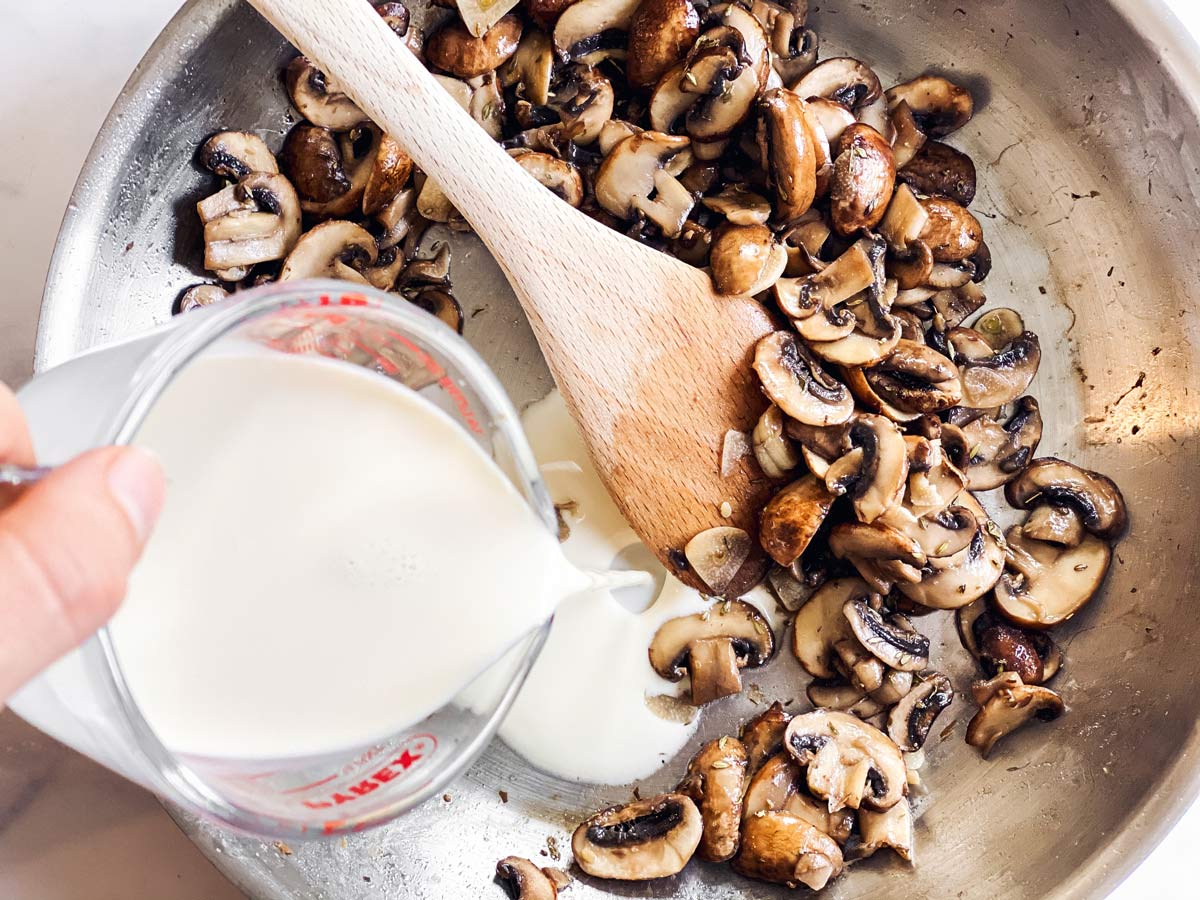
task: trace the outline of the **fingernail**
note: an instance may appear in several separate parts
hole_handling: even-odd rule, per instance
[[[161,464],[156,456],[142,447],[124,447],[108,468],[108,486],[114,498],[125,511],[139,539],[144,542],[160,514],[165,494],[165,479]]]

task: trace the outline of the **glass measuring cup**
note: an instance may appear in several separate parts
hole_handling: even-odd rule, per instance
[[[273,352],[320,355],[345,361],[409,386],[450,415],[495,461],[552,533],[556,532],[555,513],[512,405],[492,373],[466,342],[437,319],[402,300],[370,288],[338,282],[314,281],[257,288],[219,305],[187,313],[144,337],[91,352],[38,376],[17,394],[28,417],[39,461],[55,463],[96,445],[129,443],[164,389],[181,370],[203,355],[250,342]],[[237,829],[272,837],[300,837],[357,830],[390,820],[439,791],[466,768],[490,740],[512,702],[548,633],[549,623],[525,637],[453,701],[420,723],[375,743],[317,757],[270,760],[209,759],[176,755],[155,736],[128,689],[106,628],[25,686],[9,703],[17,713],[41,729],[172,802]],[[285,686],[247,684],[269,703],[271,691]],[[346,673],[348,691],[355,690],[352,673]]]

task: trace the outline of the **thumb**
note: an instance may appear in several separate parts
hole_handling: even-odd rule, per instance
[[[160,465],[152,455],[135,447],[109,447],[86,453],[58,469],[22,494],[0,517],[0,702],[43,668],[80,643],[113,616],[124,595],[127,579],[161,510],[165,495],[165,479]]]

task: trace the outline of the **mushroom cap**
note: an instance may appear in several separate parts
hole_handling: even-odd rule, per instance
[[[901,100],[907,103],[919,127],[925,132],[936,137],[943,137],[956,131],[969,121],[974,111],[973,99],[969,91],[940,76],[924,75],[889,89],[886,93],[889,108],[894,108]]]
[[[359,225],[344,220],[331,220],[318,225],[301,236],[285,261],[279,276],[280,282],[317,277],[338,278],[358,283],[367,283],[361,271],[375,262],[378,256],[377,246],[373,237]]]
[[[761,581],[765,568],[760,555],[755,552],[753,539],[744,530],[731,526],[719,526],[697,533],[684,548],[684,556],[691,569],[713,595],[733,598],[741,596]]]
[[[645,0],[638,5],[630,21],[626,70],[629,81],[634,87],[648,88],[655,84],[666,71],[684,59],[700,32],[700,18],[691,0]]]
[[[901,503],[909,472],[908,453],[904,436],[896,425],[884,417],[861,413],[848,427],[847,438],[851,447],[862,450],[862,462],[848,487],[857,517],[863,522],[871,523]]]
[[[699,808],[703,824],[703,831],[698,851],[700,858],[713,862],[723,862],[733,857],[739,846],[743,794],[745,789],[748,757],[746,749],[739,739],[723,736],[704,745],[689,762],[687,773],[677,789],[692,798]]]
[[[834,101],[850,111],[871,103],[882,95],[882,86],[873,70],[857,59],[846,57],[834,57],[823,61],[815,66],[789,88],[804,100],[814,97]]]
[[[809,210],[816,196],[818,153],[802,99],[788,90],[780,88],[764,92],[757,101],[759,113],[758,143],[766,163],[769,184],[774,191],[776,220],[785,225],[793,222]]]
[[[786,812],[767,811],[747,819],[743,825],[741,850],[732,863],[732,868],[743,876],[778,884],[802,883],[814,890],[820,890],[843,870],[844,864],[840,848],[834,840],[820,830],[799,817]]]
[[[554,45],[559,58],[565,61],[582,58],[602,48],[610,33],[627,31],[641,0],[578,0],[567,7],[558,18],[553,30]]]
[[[681,871],[691,859],[702,837],[703,824],[700,812],[693,801],[683,793],[670,793],[603,810],[579,825],[572,837],[572,850],[576,862],[584,872],[595,877],[617,880],[639,880],[668,877]]]
[[[584,198],[584,184],[578,168],[573,164],[542,152],[521,149],[509,151],[521,167],[541,184],[573,207],[578,207]]]
[[[291,61],[285,72],[286,85],[293,104],[303,118],[314,125],[337,131],[344,131],[369,120],[367,115],[324,74],[302,55]]]
[[[701,641],[715,639],[729,642],[734,648],[739,668],[761,666],[770,658],[774,650],[774,638],[767,621],[755,607],[741,600],[727,600],[716,603],[706,612],[670,619],[660,627],[652,639],[649,649],[650,664],[659,675],[673,681],[681,680],[688,668],[688,657],[694,645]]]
[[[197,208],[204,223],[205,267],[215,272],[225,280],[239,280],[231,277],[236,270],[243,278],[249,266],[285,258],[296,246],[301,230],[301,214],[300,203],[290,182],[280,174],[265,172],[252,172],[236,183],[198,204]]]
[[[969,206],[975,197],[977,180],[976,167],[969,156],[946,144],[932,140],[924,143],[920,150],[897,171],[897,179],[923,194],[945,196],[964,206]]]
[[[956,327],[949,332],[947,337],[958,365],[963,404],[974,409],[990,409],[1012,402],[1024,392],[1036,373],[1040,362],[1040,344],[1036,334],[1029,331],[1022,332],[1004,350],[994,350],[983,336],[971,329]]]
[[[1049,504],[1071,507],[1077,512],[1088,531],[1104,540],[1116,540],[1127,527],[1128,513],[1122,493],[1114,482],[1106,476],[1053,457],[1045,457],[1033,461],[1006,487],[1005,496],[1010,504],[1020,509],[1028,509],[1036,505]]]
[[[780,331],[765,335],[757,344],[753,364],[768,397],[788,415],[806,424],[821,426],[839,424],[848,420],[854,411],[853,398],[843,384],[826,374],[807,348],[791,333]]]
[[[983,229],[978,221],[967,209],[950,198],[939,196],[930,196],[919,201],[929,218],[919,237],[929,248],[935,262],[954,263],[969,259],[979,250],[983,243]]]
[[[953,407],[965,398],[960,383],[960,371],[951,360],[927,345],[916,341],[899,340],[891,353],[881,362],[864,370],[863,376],[873,391],[889,405],[909,413],[934,413]]]
[[[349,134],[337,135],[328,129],[301,121],[290,131],[281,150],[280,159],[283,169],[295,188],[304,212],[314,216],[335,218],[351,214],[358,208],[370,173],[370,153],[358,154],[355,140]]]
[[[1027,395],[1018,399],[1012,415],[1003,425],[989,417],[982,416],[962,426],[961,433],[967,448],[964,472],[967,478],[967,488],[976,491],[992,489],[1008,483],[1019,476],[1033,457],[1042,436],[1043,423],[1038,402],[1032,397]]]
[[[181,294],[176,304],[175,312],[179,314],[226,300],[232,295],[219,285],[206,283],[190,286]]]
[[[596,176],[594,186],[596,199],[604,209],[624,219],[631,219],[640,210],[651,216],[646,206],[649,196],[657,190],[661,196],[664,186],[669,187],[664,175],[687,197],[680,200],[677,211],[683,211],[676,221],[681,226],[694,201],[673,177],[686,166],[689,159],[689,138],[652,131],[643,131],[622,139],[604,159]]]
[[[1035,717],[1047,721],[1058,717],[1066,709],[1062,699],[1056,692],[1041,686],[1026,685],[1013,675],[1003,683],[985,700],[968,725],[966,740],[968,744],[979,749],[983,757],[987,758],[996,742]]]
[[[782,274],[787,263],[787,252],[775,239],[773,233],[764,225],[736,225],[728,223],[718,230],[711,248],[710,260],[713,282],[718,293],[725,295],[743,295],[752,296],[769,288]]]
[[[836,498],[826,488],[824,483],[809,472],[785,487],[774,496],[761,511],[759,537],[763,549],[781,566],[789,566],[801,556],[819,530]]]
[[[279,173],[277,161],[263,139],[253,133],[237,131],[224,131],[213,135],[201,146],[199,157],[200,163],[217,175],[234,181],[239,180],[252,172]]]
[[[1014,572],[1005,571],[995,586],[996,607],[1006,618],[1024,627],[1042,629],[1054,626],[1076,614],[1100,589],[1111,559],[1111,549],[1104,540],[1089,534],[1074,548],[1036,540],[1025,535],[1018,525],[1007,531],[1008,565]]]
[[[538,867],[528,859],[514,856],[509,856],[499,861],[496,866],[496,879],[504,884],[513,900],[556,900],[558,892],[556,882],[542,869]]]
[[[807,767],[807,785],[813,793],[827,800],[830,810],[865,807],[878,810],[888,809],[904,798],[907,788],[907,772],[900,750],[883,732],[847,713],[828,710],[818,710],[792,718],[787,730],[785,741],[788,750],[800,765]]]
[[[874,228],[884,217],[893,193],[895,182],[895,165],[891,146],[885,138],[868,125],[857,123],[842,131],[835,154],[830,195],[830,214],[835,231],[845,236],[861,230]]]
[[[522,21],[517,15],[509,14],[503,16],[478,37],[471,33],[465,21],[453,19],[429,37],[425,47],[425,58],[431,66],[463,79],[474,78],[495,71],[517,51],[522,33]]]
[[[967,547],[960,552],[947,557],[927,559],[919,583],[898,583],[897,588],[908,599],[923,606],[938,609],[955,609],[973,602],[995,586],[1004,569],[1004,550],[997,538],[1000,534],[998,527],[987,516],[986,512],[968,492],[963,492],[957,501],[969,510],[980,524]]]
[[[888,716],[888,735],[903,752],[915,752],[923,747],[931,731],[936,718],[952,703],[954,694],[953,687],[949,679],[940,673],[930,673],[897,702]]]
[[[780,752],[783,748],[784,735],[791,716],[785,712],[781,703],[777,700],[767,709],[745,722],[742,727],[740,737],[747,754],[747,772],[752,774],[760,768],[768,758]]]
[[[373,157],[363,194],[362,207],[364,215],[374,216],[384,209],[407,185],[412,174],[414,166],[412,159],[395,140],[385,134],[380,137],[378,147]]]

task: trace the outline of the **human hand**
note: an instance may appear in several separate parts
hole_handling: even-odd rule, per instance
[[[160,512],[165,496],[165,479],[157,459],[143,450],[127,447],[109,447],[90,451],[63,465],[34,486],[3,495],[0,501],[0,703],[45,667],[87,638],[113,615],[124,596],[129,575]],[[0,384],[0,462],[24,466],[35,465],[29,430],[14,394]]]

